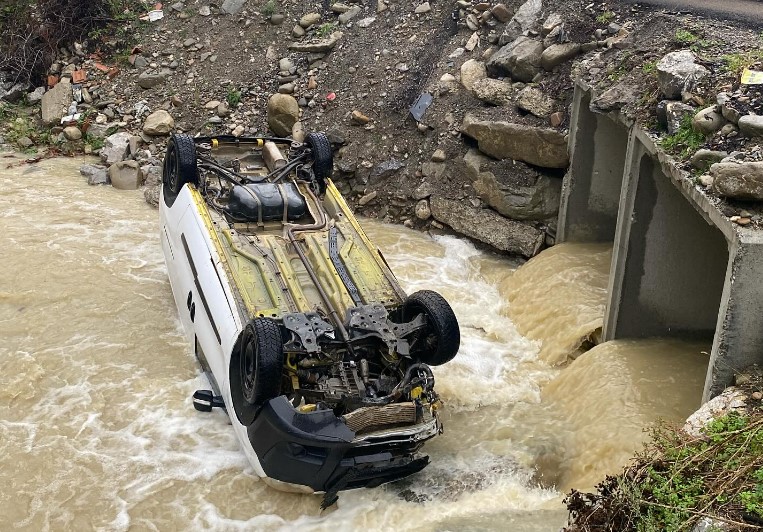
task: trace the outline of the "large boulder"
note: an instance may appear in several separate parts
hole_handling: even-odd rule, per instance
[[[521,90],[517,98],[517,106],[521,109],[541,118],[545,118],[551,114],[556,106],[556,102],[541,90],[533,86],[528,85]]]
[[[507,24],[502,34],[499,39],[499,44],[504,45],[512,41],[518,37],[524,35],[536,25],[542,8],[542,0],[528,0],[518,8],[511,19]]]
[[[660,90],[666,98],[672,99],[680,97],[682,92],[691,92],[700,80],[708,76],[711,73],[705,67],[696,63],[696,57],[693,52],[687,50],[683,50],[666,54],[657,64],[656,68],[657,72],[658,85]]]
[[[525,125],[499,121],[482,121],[468,113],[464,118],[461,129],[462,133],[477,140],[480,151],[497,159],[511,159],[523,161],[536,166],[551,168],[564,168],[570,163],[567,151],[567,142],[565,136],[555,129],[534,127]]]
[[[97,165],[85,164],[80,167],[80,174],[87,178],[88,185],[94,185],[109,184],[109,179],[107,169],[105,166]]]
[[[142,173],[138,162],[133,160],[121,161],[114,164],[109,168],[108,172],[111,183],[114,188],[125,190],[134,190],[139,188],[142,183]]]
[[[693,116],[697,110],[693,107],[678,101],[667,100],[663,100],[658,103],[656,112],[658,121],[670,134],[676,133],[680,128],[686,116]]]
[[[710,168],[710,173],[713,177],[713,186],[718,193],[726,197],[740,200],[763,201],[763,162],[730,162],[714,163]]]
[[[481,199],[502,215],[516,220],[547,220],[555,216],[558,212],[561,195],[562,179],[540,174],[521,163],[513,164],[506,162],[492,162],[489,167],[491,171],[483,171],[479,173],[479,177],[472,185]]]
[[[291,134],[293,125],[299,120],[299,106],[297,101],[293,96],[279,93],[271,96],[268,102],[267,113],[268,126],[276,135],[284,137]]]
[[[575,57],[580,53],[581,45],[577,43],[565,43],[561,44],[554,44],[545,49],[541,55],[541,66],[547,71],[551,71],[557,66]]]
[[[449,226],[457,232],[492,246],[499,250],[527,257],[531,257],[538,253],[544,241],[544,233],[536,228],[518,221],[508,219],[489,209],[476,208],[467,202],[447,199],[433,195],[430,199],[430,208],[432,216],[439,221]]]
[[[511,83],[491,78],[484,78],[474,82],[472,86],[472,93],[481,101],[494,105],[499,106],[505,105],[512,102],[514,90]]]
[[[332,50],[343,36],[343,32],[337,31],[326,38],[311,42],[293,42],[288,45],[288,49],[296,52],[313,53],[326,53]]]
[[[692,119],[692,127],[695,131],[704,135],[710,135],[721,129],[726,123],[726,121],[719,111],[719,107],[714,105],[703,109],[697,112]]]
[[[131,135],[126,132],[120,132],[109,136],[105,139],[104,144],[99,153],[102,162],[108,165],[112,165],[125,159],[128,153],[130,139]]]
[[[460,71],[462,85],[468,90],[472,91],[476,82],[485,78],[487,78],[487,71],[484,63],[473,59],[469,59],[462,64]]]
[[[50,90],[43,95],[41,102],[41,115],[43,123],[49,126],[59,123],[66,113],[73,100],[72,93],[72,87],[67,78],[64,78]]]
[[[498,77],[508,75],[517,81],[530,82],[541,70],[541,57],[543,50],[542,42],[523,36],[521,36],[504,46],[491,56],[486,63],[487,70],[492,75]]]
[[[757,115],[747,115],[739,117],[738,121],[738,127],[742,134],[748,137],[763,137],[763,116]]]
[[[143,131],[146,135],[153,136],[161,136],[168,135],[175,127],[175,123],[173,117],[165,110],[157,110],[146,118],[143,127]]]

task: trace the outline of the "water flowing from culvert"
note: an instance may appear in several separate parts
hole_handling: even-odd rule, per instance
[[[87,186],[77,171],[82,159],[56,159],[6,169],[12,159],[0,157],[0,451],[0,530],[183,530],[557,530],[565,517],[561,489],[585,486],[621,465],[641,437],[640,428],[660,416],[679,421],[698,405],[705,360],[696,353],[702,347],[661,341],[602,344],[560,370],[541,359],[540,323],[565,328],[556,345],[591,335],[601,322],[601,287],[606,285],[607,250],[559,246],[551,251],[562,258],[550,260],[547,252],[514,275],[517,263],[486,254],[454,237],[432,237],[371,222],[367,227],[408,291],[432,287],[451,300],[463,328],[463,350],[453,362],[435,370],[444,403],[445,433],[426,447],[433,464],[413,478],[379,488],[343,493],[337,507],[321,514],[319,497],[282,493],[267,487],[254,476],[223,413],[199,414],[190,405],[191,392],[207,385],[181,335],[157,237],[158,213],[145,204],[141,193]],[[579,323],[566,322],[548,309],[578,304],[595,291]],[[552,274],[577,268],[577,272],[554,282]]]

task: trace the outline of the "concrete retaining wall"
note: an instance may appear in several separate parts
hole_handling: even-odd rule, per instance
[[[672,160],[658,149],[647,133],[636,127],[630,127],[618,118],[592,113],[589,108],[592,94],[589,88],[579,84],[576,88],[570,133],[571,167],[565,178],[557,241],[588,242],[613,241],[614,248],[607,309],[604,322],[604,339],[647,337],[684,337],[712,339],[713,345],[703,398],[703,402],[721,392],[731,381],[735,372],[753,363],[763,363],[763,235],[730,222],[696,186],[690,176],[673,165]]]

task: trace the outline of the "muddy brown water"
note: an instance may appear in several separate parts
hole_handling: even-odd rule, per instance
[[[408,291],[426,287],[440,291],[452,302],[463,329],[462,351],[452,363],[434,370],[444,402],[445,433],[426,446],[432,465],[414,477],[375,489],[343,493],[337,506],[321,513],[320,497],[282,493],[267,487],[253,475],[224,413],[199,414],[191,406],[192,391],[207,386],[190,349],[183,342],[157,236],[158,212],[145,204],[141,193],[87,186],[78,172],[81,159],[57,159],[6,169],[9,159],[0,157],[0,465],[0,530],[486,530],[557,531],[567,516],[560,500],[570,487],[586,488],[624,463],[643,438],[642,428],[659,417],[679,421],[699,405],[706,363],[705,346],[657,340],[603,343],[562,369],[549,365],[600,325],[610,250],[601,246],[556,246],[517,271],[517,263],[480,252],[471,244],[453,237],[435,237],[372,222],[366,226]],[[573,307],[574,320],[561,311]]]

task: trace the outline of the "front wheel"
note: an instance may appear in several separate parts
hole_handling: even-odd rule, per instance
[[[454,358],[460,348],[460,329],[455,315],[451,307],[443,297],[436,292],[428,290],[421,290],[410,295],[405,301],[403,307],[403,316],[406,321],[413,320],[418,314],[423,314],[426,321],[426,326],[415,333],[412,339],[410,353],[413,358],[426,364],[434,366],[445,364]]]
[[[182,134],[177,134],[172,136],[167,145],[164,162],[163,171],[163,179],[168,191],[175,195],[179,193],[185,183],[190,183],[196,185],[198,182],[198,175],[196,155],[196,147],[193,138],[188,135]]]
[[[325,133],[319,132],[313,132],[306,135],[305,142],[310,149],[312,154],[312,167],[318,189],[320,193],[325,192],[326,186],[326,179],[331,177],[333,169],[333,153],[330,142]]]
[[[260,406],[279,395],[281,390],[281,382],[284,360],[282,337],[280,328],[275,321],[263,318],[256,318],[248,323],[242,335],[239,368],[239,374],[241,381],[241,389],[244,401],[249,405]]]

